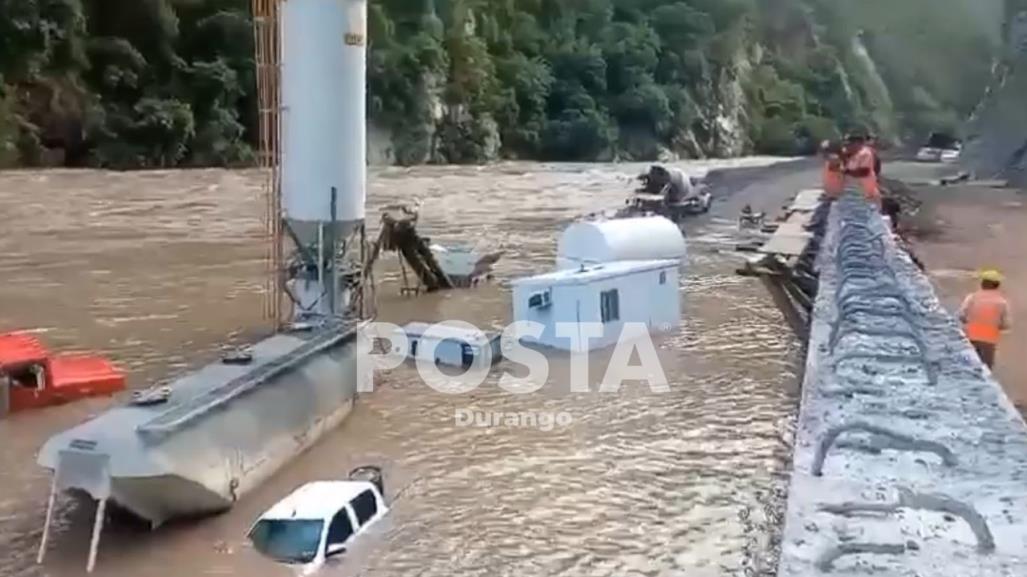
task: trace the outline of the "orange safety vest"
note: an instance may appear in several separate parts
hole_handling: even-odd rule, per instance
[[[966,312],[965,332],[969,341],[993,344],[997,344],[1000,338],[1003,313],[1008,305],[1006,300],[998,291],[990,290],[981,290],[971,295]]]
[[[880,194],[877,175],[875,172],[874,151],[868,146],[863,146],[849,161],[848,166],[849,170],[868,169],[869,173],[866,177],[859,177],[858,179],[865,196],[868,200],[876,202],[880,201]]]
[[[836,157],[828,159],[824,164],[823,173],[823,187],[825,192],[829,198],[838,198],[844,191],[844,174],[841,169],[841,161]]]

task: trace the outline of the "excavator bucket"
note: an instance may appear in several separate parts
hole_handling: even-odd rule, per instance
[[[399,205],[388,207],[383,211],[381,231],[371,250],[364,269],[371,270],[382,250],[397,252],[411,268],[424,288],[428,292],[454,288],[454,284],[439,264],[430,247],[428,240],[420,236],[416,228],[418,214],[415,209]]]

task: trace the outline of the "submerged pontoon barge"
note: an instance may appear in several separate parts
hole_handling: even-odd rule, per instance
[[[42,563],[57,495],[65,489],[87,494],[98,502],[87,570],[92,570],[108,500],[157,526],[171,518],[223,511],[310,446],[349,414],[362,376],[357,373],[357,325],[367,314],[362,296],[367,285],[364,224],[366,182],[366,0],[253,0],[262,160],[267,180],[269,250],[268,313],[277,334],[195,372],[137,395],[129,402],[50,439],[40,452],[39,464],[53,471],[53,484],[39,556]]]

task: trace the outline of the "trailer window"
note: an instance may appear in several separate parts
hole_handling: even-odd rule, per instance
[[[601,316],[602,323],[609,323],[619,320],[619,293],[617,289],[606,291],[600,293]]]
[[[365,525],[377,512],[377,502],[373,492],[369,490],[357,496],[351,503],[359,526]]]
[[[551,291],[544,291],[530,295],[528,302],[529,308],[537,308],[541,309],[548,308],[551,304]]]

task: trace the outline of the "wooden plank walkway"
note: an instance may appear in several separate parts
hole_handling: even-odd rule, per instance
[[[799,192],[785,211],[785,220],[779,224],[777,228],[768,240],[756,251],[764,255],[777,255],[787,258],[797,257],[803,253],[813,234],[806,229],[813,217],[813,213],[819,205],[823,190],[817,189],[810,189]]]
[[[772,234],[758,247],[746,247],[755,252],[738,271],[739,275],[760,278],[786,321],[800,338],[805,338],[808,332],[810,314],[817,284],[811,261],[803,257],[815,236],[814,232],[808,229],[821,205],[822,191],[818,189],[800,191],[785,208]]]

